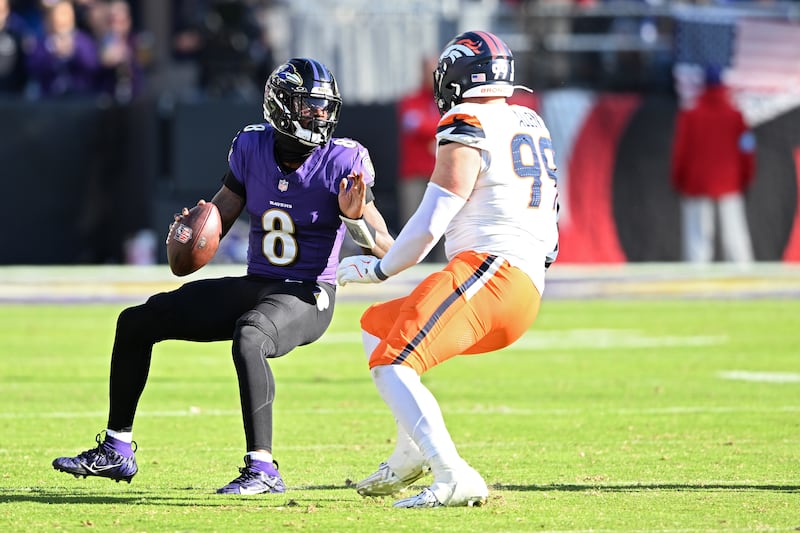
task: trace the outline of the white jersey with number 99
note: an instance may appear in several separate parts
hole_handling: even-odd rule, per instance
[[[502,257],[528,274],[541,294],[544,288],[545,263],[552,262],[558,241],[557,217],[558,211],[558,196],[555,157],[549,132],[541,118],[531,109],[517,105],[463,103],[454,107],[441,118],[437,132],[437,141],[457,142],[480,149],[482,156],[482,167],[473,191],[465,205],[447,226],[445,247],[448,259],[465,250],[491,253]]]

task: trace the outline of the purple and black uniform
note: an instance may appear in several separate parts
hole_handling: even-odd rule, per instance
[[[225,183],[231,190],[246,198],[246,207],[250,220],[250,231],[248,255],[248,273],[269,278],[320,281],[334,284],[345,229],[339,217],[338,197],[339,183],[352,172],[363,172],[365,183],[370,184],[375,180],[367,149],[352,139],[333,139],[325,145],[315,150],[296,171],[286,174],[281,171],[274,155],[274,130],[267,124],[257,124],[245,127],[233,141],[228,159],[232,175],[226,178]]]
[[[366,204],[373,202],[371,188],[375,178],[368,151],[355,140],[332,137],[339,118],[342,101],[333,73],[317,59],[293,58],[274,69],[265,82],[263,109],[264,123],[247,125],[233,138],[228,155],[229,168],[215,197],[228,227],[233,217],[246,212],[250,222],[246,275],[191,281],[175,290],[151,296],[144,304],[126,308],[119,314],[111,360],[110,405],[105,439],[96,438],[98,446],[72,457],[57,457],[53,462],[54,469],[77,476],[95,476],[130,482],[138,470],[131,441],[136,409],[147,381],[154,344],[169,339],[202,342],[229,340],[238,381],[247,452],[239,476],[216,491],[220,494],[285,493],[286,487],[276,461],[271,461],[275,383],[269,361],[320,338],[332,321],[336,292],[335,277],[346,228],[340,217],[340,189],[353,186],[349,175],[359,175],[366,185]],[[345,199],[348,213],[360,196],[348,193]],[[373,205],[368,216],[385,226]]]
[[[321,337],[331,321],[335,300],[335,274],[345,229],[339,218],[338,189],[340,181],[352,172],[364,172],[365,183],[373,183],[374,174],[367,150],[358,142],[348,139],[334,139],[315,149],[301,167],[288,174],[281,170],[274,156],[274,131],[268,123],[246,126],[234,139],[229,156],[230,170],[224,178],[227,187],[246,200],[246,209],[251,220],[247,272],[246,276],[209,279],[190,282],[173,291],[154,295],[144,304],[126,309],[120,314],[112,356],[109,428],[128,430],[132,428],[136,407],[146,382],[153,344],[164,340],[215,341],[232,340],[232,353],[238,377],[248,450],[272,449],[272,402],[275,382],[266,359],[283,356],[298,346],[311,343]]]

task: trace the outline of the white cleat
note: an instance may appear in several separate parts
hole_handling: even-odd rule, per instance
[[[402,491],[416,481],[430,472],[429,468],[424,465],[419,465],[403,475],[398,475],[385,461],[379,465],[378,470],[366,478],[356,484],[356,491],[363,496],[388,496]]]
[[[447,506],[451,507],[466,506],[470,507],[484,505],[488,497],[488,489],[482,477],[474,469],[470,468],[453,475],[449,482],[438,481],[415,496],[397,501],[392,506],[399,508],[426,508]]]
[[[443,505],[437,498],[430,488],[425,488],[424,490],[415,496],[399,500],[394,503],[392,507],[399,508],[423,508],[442,507]]]

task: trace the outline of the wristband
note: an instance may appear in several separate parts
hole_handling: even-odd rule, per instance
[[[355,243],[363,248],[371,250],[376,246],[373,234],[363,218],[353,219],[340,215],[340,218],[347,228],[349,234]]]
[[[384,273],[381,268],[381,263],[379,260],[375,265],[373,271],[376,277],[381,281],[385,281],[389,276]]]

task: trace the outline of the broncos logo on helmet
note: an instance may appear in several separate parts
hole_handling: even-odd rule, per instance
[[[457,59],[461,57],[469,57],[479,55],[482,42],[478,41],[475,41],[471,39],[462,39],[457,41],[453,44],[447,47],[441,55],[439,59],[447,58],[454,62]]]
[[[439,59],[439,63],[434,73],[434,97],[440,112],[443,114],[467,97],[488,96],[498,96],[507,97],[512,95],[514,90],[514,61],[512,52],[504,42],[492,33],[481,31],[468,31],[457,36],[446,45]]]

